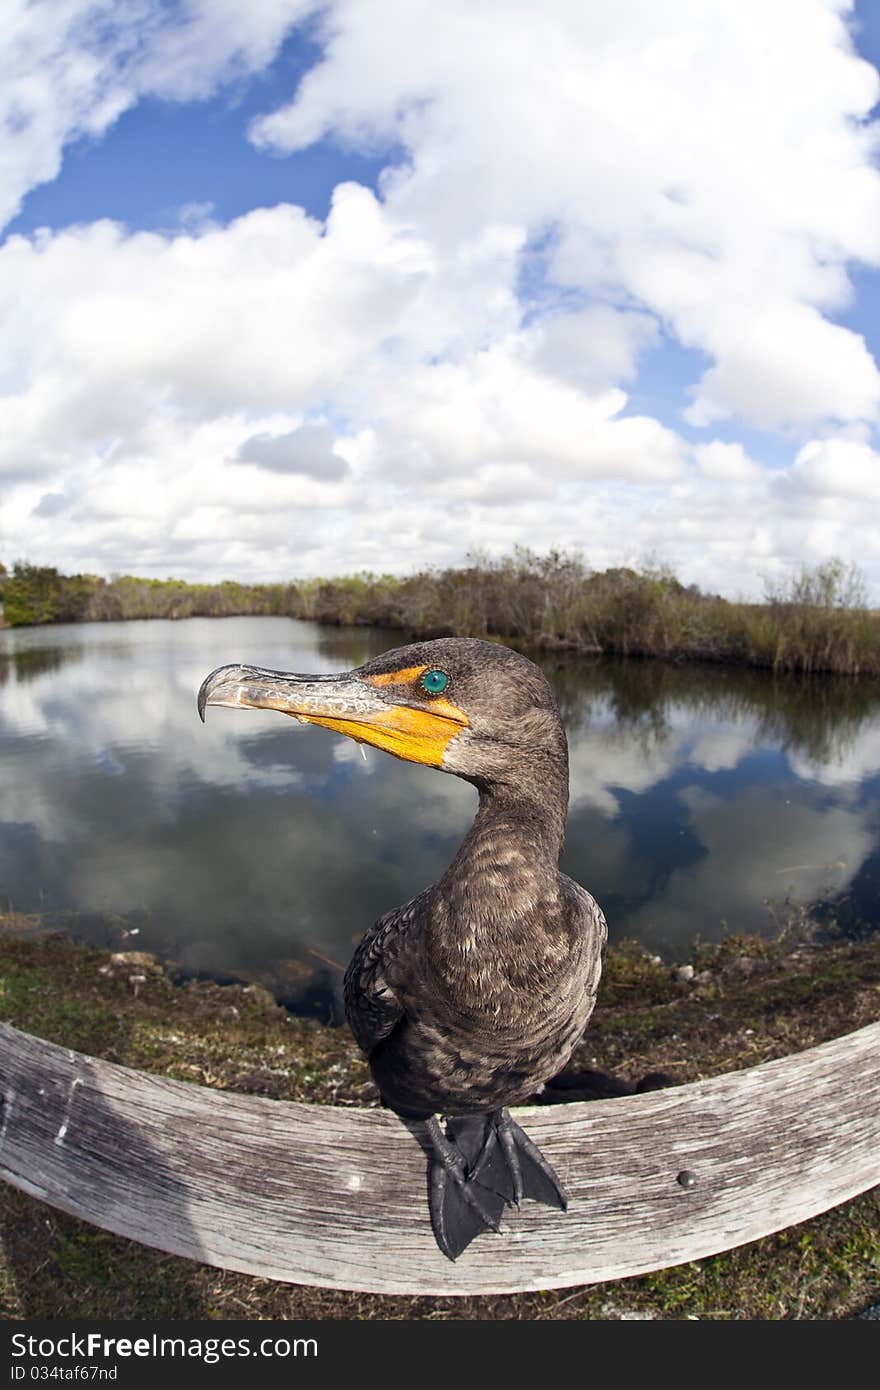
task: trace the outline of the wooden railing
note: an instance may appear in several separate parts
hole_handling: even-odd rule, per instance
[[[501,1235],[483,1234],[454,1265],[439,1252],[431,1233],[426,1202],[426,1162],[417,1124],[407,1127],[389,1112],[283,1102],[180,1083],[81,1055],[0,1024],[0,1177],[39,1199],[116,1234],[211,1265],[290,1282],[388,1293],[465,1294],[561,1287],[633,1275],[714,1254],[799,1222],[880,1183],[880,1022],[799,1054],[704,1081],[618,1099],[523,1109],[516,1115],[559,1173],[571,1198],[567,1214],[530,1203],[505,1218]]]

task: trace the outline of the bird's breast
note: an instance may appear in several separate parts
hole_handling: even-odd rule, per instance
[[[538,1036],[555,1029],[576,1011],[588,982],[577,935],[562,927],[529,921],[480,919],[473,917],[434,925],[423,938],[419,973],[418,1011],[428,1011],[444,1028],[501,1035]]]

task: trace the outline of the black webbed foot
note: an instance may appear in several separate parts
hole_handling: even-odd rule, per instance
[[[425,1123],[433,1150],[429,1173],[429,1204],[433,1231],[440,1249],[454,1262],[476,1236],[487,1229],[497,1232],[505,1203],[504,1197],[483,1183],[474,1171],[485,1137],[485,1122],[481,1119],[480,1144],[474,1149],[470,1132],[465,1136],[456,1136],[450,1123],[450,1138],[446,1137],[436,1117],[432,1117]],[[464,1137],[465,1143],[460,1148],[457,1137]]]
[[[567,1206],[566,1194],[550,1163],[504,1109],[484,1116],[449,1117],[447,1138],[435,1116],[426,1123],[434,1152],[430,1170],[429,1200],[434,1233],[441,1250],[454,1261],[483,1230],[498,1231],[500,1218],[505,1205],[518,1206],[524,1197],[564,1210]]]
[[[498,1138],[499,1146],[504,1156],[509,1177],[509,1195],[505,1194],[508,1203],[518,1206],[523,1196],[562,1210],[567,1210],[567,1195],[554,1170],[537,1146],[511,1117],[505,1108],[488,1116]]]

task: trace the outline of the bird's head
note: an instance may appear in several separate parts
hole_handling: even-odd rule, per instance
[[[199,691],[198,706],[202,719],[207,705],[273,709],[305,722],[326,727],[405,759],[453,773],[481,785],[511,781],[527,766],[553,762],[567,766],[566,743],[552,690],[539,668],[525,657],[501,645],[470,638],[442,638],[393,649],[344,674],[316,676],[274,671],[251,666],[227,665],[209,674]]]

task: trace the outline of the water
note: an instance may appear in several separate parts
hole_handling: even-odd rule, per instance
[[[432,881],[450,860],[474,812],[475,792],[457,779],[357,746],[343,737],[266,712],[212,709],[202,727],[195,708],[196,691],[210,669],[234,661],[305,672],[345,670],[400,642],[400,634],[320,628],[276,617],[80,625],[0,632],[0,905],[38,913],[98,944],[155,951],[188,972],[261,981],[294,1007],[327,1018],[337,1009],[341,970],[366,925]],[[571,745],[572,797],[563,867],[593,892],[608,915],[612,939],[635,937],[650,949],[680,960],[693,939],[772,929],[770,904],[825,905],[850,924],[880,924],[880,687],[834,680],[774,679],[768,674],[654,663],[547,659],[545,668],[556,689]]]

